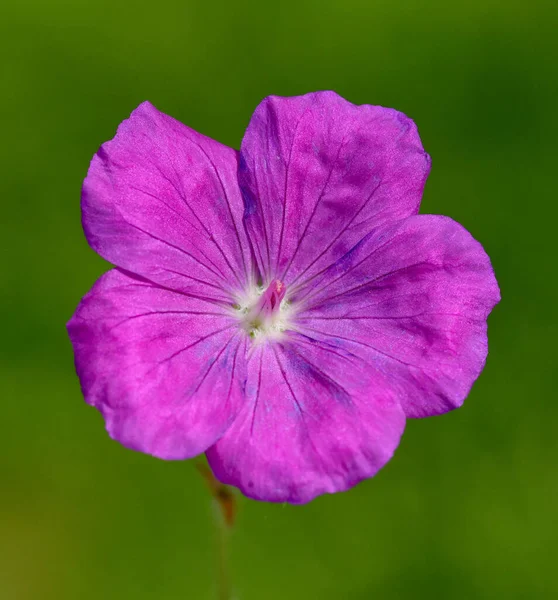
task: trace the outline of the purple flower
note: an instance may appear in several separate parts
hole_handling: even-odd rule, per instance
[[[290,98],[267,97],[254,112],[239,152],[203,136],[143,102],[93,158],[82,194],[83,227],[91,248],[117,267],[101,277],[81,302],[68,326],[85,400],[102,412],[109,434],[125,446],[165,459],[185,459],[205,452],[216,477],[258,500],[304,503],[323,493],[345,490],[376,473],[394,454],[407,418],[436,415],[460,406],[482,369],[487,355],[487,316],[500,297],[488,255],[463,227],[447,217],[417,214],[430,163],[412,120],[395,110],[374,106],[355,106],[331,91]]]

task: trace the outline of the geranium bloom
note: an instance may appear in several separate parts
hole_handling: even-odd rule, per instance
[[[440,414],[460,406],[483,367],[487,353],[486,319],[500,294],[487,254],[463,227],[447,217],[417,214],[430,163],[413,122],[398,111],[376,106],[355,106],[331,91],[290,98],[268,97],[255,111],[238,152],[193,131],[147,103],[140,105],[93,158],[82,192],[83,225],[90,246],[117,267],[101,277],[81,303],[68,325],[85,400],[102,412],[109,434],[127,447],[165,459],[185,459],[204,452],[217,478],[260,500],[305,503],[321,493],[342,491],[373,475],[393,456],[408,418]]]

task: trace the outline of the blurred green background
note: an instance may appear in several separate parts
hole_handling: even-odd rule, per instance
[[[100,414],[83,403],[64,326],[82,295],[108,266],[87,247],[80,225],[79,189],[92,155],[136,105],[145,99],[196,129],[236,148],[254,108],[266,94],[290,95],[331,88],[355,103],[381,104],[402,110],[417,121],[424,145],[434,160],[421,211],[450,215],[468,228],[491,255],[504,298],[489,320],[490,356],[485,370],[462,409],[438,418],[410,422],[395,458],[377,477],[346,493],[321,498],[301,508],[243,501],[231,545],[234,580],[238,600],[325,599],[550,599],[558,597],[558,477],[556,340],[558,336],[557,231],[557,6],[555,2],[478,0],[458,3],[361,0],[265,3],[193,1],[140,2],[40,0],[5,4],[0,24],[2,141],[1,284],[0,598],[8,600],[74,600],[105,599],[210,600],[215,595],[213,527],[208,493],[192,462],[167,463],[124,449],[106,436]]]

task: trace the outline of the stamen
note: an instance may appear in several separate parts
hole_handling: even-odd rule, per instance
[[[267,289],[254,298],[254,296],[240,307],[241,322],[242,326],[254,341],[262,336],[275,336],[286,329],[285,310],[287,304],[283,301],[286,293],[286,288],[282,281],[275,279],[268,285]]]
[[[279,313],[281,301],[284,297],[286,292],[286,288],[280,280],[273,280],[263,294],[259,298],[257,302],[248,313],[248,318],[251,320],[268,321]]]

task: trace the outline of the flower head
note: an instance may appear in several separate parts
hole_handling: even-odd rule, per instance
[[[239,153],[199,134],[143,102],[93,158],[82,194],[83,226],[91,247],[117,267],[101,277],[81,302],[68,325],[85,399],[102,412],[109,434],[126,446],[165,459],[184,459],[205,452],[216,477],[256,499],[303,503],[322,493],[344,490],[375,473],[390,459],[399,442],[407,417],[423,417],[442,413],[460,406],[483,367],[487,352],[486,319],[500,294],[487,254],[465,229],[447,217],[417,214],[430,163],[412,120],[395,110],[374,106],[355,106],[331,91],[290,98],[267,97],[254,112]]]

